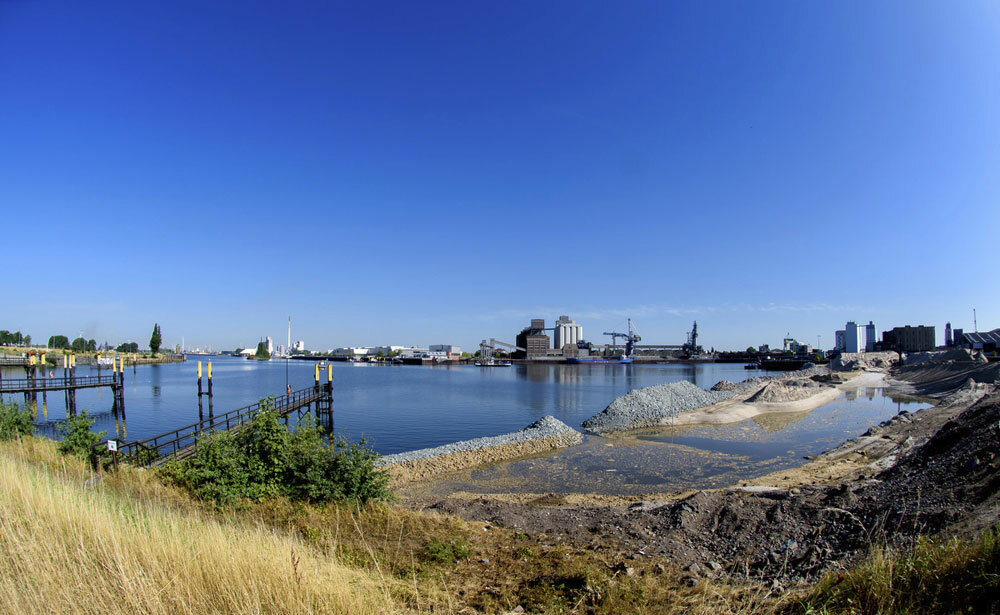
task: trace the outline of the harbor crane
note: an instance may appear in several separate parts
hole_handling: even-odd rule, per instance
[[[625,341],[625,357],[631,357],[634,352],[635,346],[641,339],[637,331],[634,330],[632,324],[631,319],[628,319],[628,333],[610,332],[604,332],[603,335],[611,336],[613,348],[617,346],[617,338],[622,337]]]

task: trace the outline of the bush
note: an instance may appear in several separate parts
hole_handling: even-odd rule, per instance
[[[430,542],[421,552],[421,557],[427,561],[444,564],[450,564],[462,559],[468,558],[472,551],[468,544],[462,539],[446,541],[435,539]]]
[[[378,456],[367,447],[365,442],[351,443],[342,438],[335,438],[329,443],[324,440],[322,430],[307,420],[292,434],[287,430],[273,411],[264,411],[246,428],[234,434],[225,432],[204,437],[199,443],[195,454],[186,459],[168,463],[160,472],[169,481],[184,487],[197,497],[223,505],[232,504],[242,500],[260,500],[277,496],[314,503],[345,500],[362,502],[389,497],[387,473],[374,465]]]
[[[92,446],[99,442],[107,435],[106,431],[95,433],[90,430],[95,420],[87,416],[86,409],[77,415],[69,417],[57,426],[56,430],[60,437],[60,441],[58,445],[58,451],[64,455],[69,454],[84,458],[89,458]]]
[[[0,441],[6,440],[17,439],[32,434],[34,426],[32,413],[28,409],[21,410],[15,402],[0,403]]]

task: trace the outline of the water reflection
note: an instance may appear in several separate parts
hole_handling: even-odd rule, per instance
[[[805,455],[814,455],[831,448],[905,409],[914,412],[930,404],[884,396],[881,388],[871,387],[859,394],[849,391],[829,404],[813,411],[761,415],[739,423],[724,425],[691,425],[646,429],[603,437],[587,436],[584,444],[552,453],[455,474],[428,484],[416,485],[411,489],[444,493],[456,491],[480,492],[565,493],[571,492],[638,495],[689,488],[710,488],[800,465]]]

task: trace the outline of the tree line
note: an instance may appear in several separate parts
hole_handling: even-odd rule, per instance
[[[31,342],[31,335],[24,335],[19,331],[11,332],[7,330],[0,330],[0,345],[9,346],[30,346]]]
[[[58,350],[70,350],[74,352],[94,352],[98,350],[97,340],[78,337],[70,341],[66,335],[54,335],[49,337],[45,347]],[[32,339],[30,335],[24,335],[19,331],[11,332],[7,330],[0,330],[0,346],[15,346],[26,347],[31,346]],[[154,326],[149,345],[152,354],[157,354],[161,346],[162,340],[161,329],[157,322]],[[114,349],[118,352],[137,353],[139,349],[137,342],[123,342]]]

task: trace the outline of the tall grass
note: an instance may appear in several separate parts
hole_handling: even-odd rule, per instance
[[[865,559],[855,567],[843,573],[830,574],[821,581],[801,604],[801,611],[807,613],[849,613],[863,615],[963,613],[1000,613],[1000,529],[994,528],[983,532],[976,540],[920,538],[908,547],[873,546]]]
[[[351,570],[335,559],[320,554],[297,539],[268,529],[213,520],[192,507],[166,505],[141,489],[114,488],[115,478],[85,489],[83,481],[88,472],[83,462],[70,458],[58,459],[52,443],[37,441],[0,444],[0,613],[97,613],[108,614],[163,613],[381,613],[397,612],[386,581],[372,572]]]

